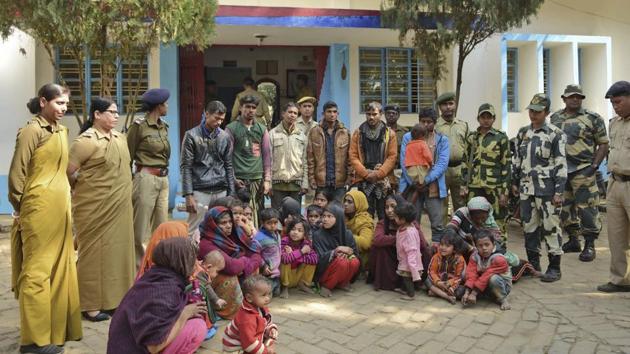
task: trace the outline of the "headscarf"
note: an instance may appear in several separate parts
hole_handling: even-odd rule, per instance
[[[149,242],[146,248],[145,254],[142,260],[136,279],[138,279],[150,268],[154,265],[153,256],[153,252],[156,246],[164,240],[176,237],[188,237],[188,226],[186,223],[179,221],[168,221],[159,225],[153,233]]]
[[[368,202],[366,197],[364,193],[358,190],[352,190],[348,192],[347,191],[346,196],[350,196],[353,200],[355,205],[355,213],[352,219],[347,220],[347,226],[354,234],[354,230],[360,230],[365,224],[369,225],[373,230],[374,226],[374,220],[372,216],[368,212]]]
[[[313,247],[318,255],[319,259],[316,270],[315,279],[318,279],[324,272],[332,261],[332,252],[339,246],[343,246],[352,247],[354,254],[358,256],[358,250],[351,232],[347,229],[344,217],[344,210],[338,202],[331,202],[326,206],[325,210],[335,216],[336,222],[331,229],[326,229],[322,227],[313,234]]]
[[[187,296],[184,290],[187,283],[187,277],[191,274],[195,261],[195,248],[191,241],[186,238],[175,237],[167,239],[157,244],[152,255],[156,264],[149,269],[135,283],[123,298],[112,319],[109,330],[108,346],[107,353],[144,353],[148,345],[157,345],[164,342],[187,303]]]
[[[468,212],[468,217],[470,217],[470,212],[477,210],[484,211],[488,212],[488,217],[485,222],[483,226],[486,228],[495,229],[499,228],[493,216],[493,210],[492,206],[485,197],[479,196],[471,198],[467,204]]]
[[[290,215],[301,216],[301,204],[292,197],[287,196],[283,198],[281,206],[280,211],[281,222],[284,223],[284,220]]]
[[[207,212],[200,227],[201,239],[198,257],[203,258],[210,250],[208,243],[211,243],[230,257],[234,258],[238,258],[248,251],[255,253],[259,252],[257,243],[252,241],[245,233],[241,227],[235,224],[231,211],[225,207],[219,206],[211,209]],[[220,218],[224,214],[228,214],[233,222],[232,234],[227,235],[219,228],[217,224]]]
[[[190,239],[186,238],[177,237],[164,240],[157,245],[153,251],[153,260],[156,265],[171,269],[185,278],[187,278],[192,274],[196,259],[196,250]]]

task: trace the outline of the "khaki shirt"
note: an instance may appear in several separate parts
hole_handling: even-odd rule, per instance
[[[310,130],[318,125],[318,121],[317,123],[312,117],[308,124],[304,122],[301,116],[297,118],[296,126],[302,131],[306,138],[307,136],[308,138]]]
[[[256,97],[259,101],[256,112],[256,121],[260,123],[269,128],[271,127],[272,119],[267,101],[265,97],[259,92],[253,89],[247,89],[239,93],[238,93],[235,99],[232,111],[231,118],[233,122],[240,114],[240,98],[244,96],[251,95]]]
[[[170,156],[170,146],[168,138],[168,124],[160,118],[155,122],[151,122],[147,119],[143,117],[135,120],[129,129],[127,136],[127,142],[131,160],[135,161],[137,165],[148,167],[162,168],[167,167]]]
[[[440,117],[437,122],[435,129],[438,133],[447,136],[450,148],[449,167],[456,166],[463,162],[465,152],[467,145],[466,139],[469,133],[468,124],[465,122],[456,118],[450,123]]]
[[[28,175],[28,170],[31,158],[36,149],[42,146],[49,140],[53,133],[65,131],[67,135],[67,128],[59,124],[55,127],[51,126],[42,116],[35,116],[28,122],[26,126],[18,131],[14,153],[9,172],[8,181],[9,179],[9,199],[15,211],[19,211],[19,206]]]
[[[105,156],[107,146],[110,142],[114,142],[117,146],[119,151],[128,151],[126,144],[125,136],[121,133],[115,130],[111,130],[111,136],[103,133],[92,127],[88,129],[77,137],[74,141],[70,149],[69,156],[69,163],[84,170],[103,163]],[[129,158],[125,156],[120,157],[130,163]]]
[[[610,133],[610,140],[608,160],[608,170],[614,174],[630,176],[630,117],[623,118],[616,116],[611,120],[609,125]]]

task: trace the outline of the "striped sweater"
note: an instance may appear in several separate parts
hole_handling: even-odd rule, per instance
[[[225,329],[222,341],[224,352],[238,352],[242,351],[247,354],[268,354],[267,347],[272,341],[277,340],[277,326],[272,323],[271,315],[266,308],[259,308],[243,299],[242,306],[234,318]]]
[[[316,265],[318,262],[318,256],[313,247],[311,241],[305,238],[298,244],[294,243],[288,236],[284,236],[281,241],[281,260],[282,264],[290,264],[292,269],[297,268],[299,265],[304,264]],[[311,252],[306,254],[302,254],[301,249],[307,245],[311,248]],[[286,252],[285,247],[288,246],[291,248],[291,252]]]

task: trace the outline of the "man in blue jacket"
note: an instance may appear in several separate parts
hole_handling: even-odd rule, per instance
[[[425,126],[428,132],[427,144],[433,153],[433,165],[426,176],[422,191],[428,193],[423,205],[416,205],[418,212],[418,221],[420,221],[422,212],[426,207],[431,225],[432,234],[431,239],[434,244],[439,243],[444,231],[442,204],[447,195],[445,176],[448,167],[449,157],[449,145],[447,137],[436,132],[434,130],[437,119],[437,112],[432,108],[422,108],[419,112],[419,123]],[[406,147],[411,138],[411,133],[409,132],[403,136],[400,161],[402,173],[398,190],[402,193],[413,183],[407,173],[404,162],[405,158]],[[419,203],[422,198],[418,198]]]

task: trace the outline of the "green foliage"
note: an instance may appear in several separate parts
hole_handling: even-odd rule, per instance
[[[7,38],[16,27],[30,35],[43,45],[49,56],[51,63],[55,65],[54,56],[55,48],[64,48],[72,53],[72,57],[79,64],[82,107],[71,107],[80,126],[87,117],[85,97],[85,82],[87,78],[83,77],[84,61],[87,55],[94,60],[100,60],[100,96],[110,96],[116,75],[119,69],[117,58],[122,61],[148,55],[149,51],[163,43],[174,43],[178,45],[194,45],[200,50],[210,45],[214,35],[214,17],[218,6],[216,0],[0,0],[0,36]],[[133,90],[132,101],[136,99],[139,90]],[[134,113],[130,111],[126,120],[128,124]],[[77,111],[84,112],[81,118]],[[64,77],[57,78],[63,83]]]
[[[529,23],[531,17],[537,13],[544,0],[383,0],[382,6],[383,18],[383,25],[399,30],[399,39],[402,44],[410,35],[416,48],[431,70],[435,84],[446,72],[446,51],[455,45],[458,50],[458,57],[456,94],[459,101],[463,66],[466,58],[476,46],[495,34],[507,31],[511,28],[520,27],[524,22]]]

